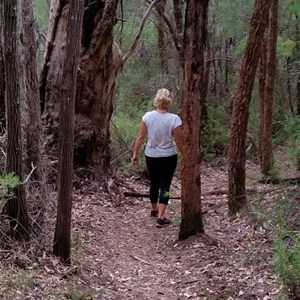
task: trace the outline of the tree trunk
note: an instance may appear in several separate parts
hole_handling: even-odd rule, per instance
[[[22,0],[22,25],[21,40],[23,48],[22,62],[24,71],[25,93],[26,100],[28,107],[28,113],[29,121],[27,127],[27,148],[28,164],[33,163],[36,168],[33,174],[34,179],[41,180],[41,170],[40,130],[40,99],[38,85],[37,65],[36,58],[37,46],[35,32],[35,23],[33,13],[33,5],[32,0]]]
[[[5,80],[4,63],[3,50],[2,37],[0,40],[0,134],[4,134],[6,125],[5,116]],[[0,5],[0,36],[3,37],[3,17],[4,19],[3,12],[3,3],[1,0]]]
[[[44,186],[45,182],[43,175],[41,156],[40,133],[40,124],[41,120],[40,109],[40,97],[38,85],[37,63],[36,58],[37,48],[35,30],[35,24],[33,12],[33,5],[32,0],[22,0],[21,7],[22,5],[22,21],[21,42],[23,46],[22,60],[25,88],[25,94],[28,111],[27,138],[27,165],[29,168],[33,165],[35,169],[32,175],[33,182],[35,182],[34,186],[38,188],[41,196],[35,199],[34,210],[38,212],[38,216],[36,218],[37,223],[40,224],[43,220],[46,197],[46,191]]]
[[[21,130],[20,101],[19,92],[20,94],[19,74],[17,58],[17,0],[4,0],[4,24],[3,28],[4,32],[3,44],[4,46],[4,56],[6,91],[6,105],[7,135],[7,154],[6,169],[7,173],[15,173],[19,178],[21,182],[23,174],[22,165],[22,153]],[[15,188],[15,197],[7,201],[5,209],[10,219],[11,228],[15,237],[22,239],[29,240],[30,236],[30,225],[24,186],[25,185],[21,184]]]
[[[239,78],[235,92],[234,98],[230,136],[229,149],[228,189],[229,207],[229,214],[234,215],[246,206],[245,173],[245,163],[246,159],[245,150],[245,146],[249,113],[249,105],[257,66],[259,59],[261,42],[263,38],[266,25],[266,14],[270,6],[269,0],[256,0],[254,6],[254,12],[250,22],[250,27],[249,34],[242,62]]]
[[[163,1],[158,2],[156,9],[158,10],[157,26],[158,39],[158,43],[157,43],[160,60],[160,73],[163,74],[167,74],[169,73],[168,66],[168,49],[166,41],[166,36],[165,23],[161,15],[165,13],[166,0],[161,0]]]
[[[266,79],[267,61],[266,63],[267,57],[267,48],[266,41],[265,38],[262,42],[261,46],[261,50],[259,62],[259,122],[258,143],[259,155],[260,163],[262,160],[262,134],[264,125],[264,121],[265,103],[266,95],[265,97],[266,89]]]
[[[273,95],[275,78],[276,60],[276,56],[278,17],[278,0],[273,0],[271,3],[269,17],[269,34],[267,39],[266,68],[266,77],[264,98],[259,100],[264,102],[262,111],[263,115],[261,119],[262,123],[260,126],[262,130],[260,131],[261,139],[261,171],[265,176],[269,175],[272,167],[273,155],[272,145],[273,123]]]
[[[292,58],[288,57],[286,59],[286,77],[285,75],[286,81],[286,86],[288,97],[288,101],[291,112],[293,114],[295,110],[293,104],[292,89],[292,85],[291,81],[292,75],[291,69],[292,67],[291,63],[291,59]],[[297,113],[297,109],[296,107],[296,111]]]
[[[83,0],[73,0],[70,5],[66,18],[66,39],[65,52],[66,56],[61,69],[62,73],[62,80],[58,95],[60,100],[59,133],[59,161],[58,184],[58,200],[57,215],[54,239],[53,248],[53,253],[57,256],[61,258],[64,263],[70,264],[71,230],[72,191],[73,163],[74,133],[75,100],[76,96],[77,71],[79,63],[80,47],[80,41],[84,7]]]
[[[296,49],[297,53],[298,61],[300,61],[300,47],[299,43],[300,37],[300,27],[299,16],[297,12],[295,15],[296,21],[296,25],[295,23],[296,29],[296,38],[298,42],[297,44],[296,42]],[[297,108],[297,114],[300,115],[300,73],[299,71],[297,78],[296,90]]]
[[[187,0],[185,19],[184,44],[184,86],[182,104],[182,116],[183,122],[182,133],[183,141],[182,164],[181,174],[182,194],[182,201],[181,210],[182,218],[179,235],[179,239],[185,239],[195,234],[204,232],[201,208],[201,189],[200,166],[201,161],[200,154],[200,124],[201,108],[204,102],[202,90],[203,81],[205,76],[204,71],[204,55],[207,37],[207,24],[208,0]]]
[[[183,8],[183,4],[182,0],[173,0],[174,13],[174,17],[177,30],[180,36],[182,34],[184,29],[183,26],[183,13],[184,9]]]
[[[120,52],[117,46],[113,41],[113,29],[116,19],[117,0],[108,1],[86,1],[83,24],[81,56],[78,77],[76,104],[74,157],[76,165],[86,166],[90,165],[97,166],[100,172],[105,172],[109,169],[110,153],[109,144],[110,140],[109,127],[112,111],[112,101],[116,77],[120,70],[122,65]],[[65,53],[66,27],[66,17],[68,10],[68,5],[63,1],[52,0],[51,8],[52,14],[48,34],[47,48],[45,62],[42,74],[41,91],[45,91],[45,97],[41,93],[41,99],[45,98],[48,123],[54,129],[53,134],[54,145],[57,138],[57,122],[59,107],[58,89],[62,79],[59,70]]]

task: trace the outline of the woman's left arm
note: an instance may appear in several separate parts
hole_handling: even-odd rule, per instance
[[[182,153],[182,129],[181,127],[183,126],[179,125],[181,126],[176,127],[172,132],[175,142],[180,152]]]

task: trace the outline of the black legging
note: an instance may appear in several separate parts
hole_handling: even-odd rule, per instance
[[[150,199],[151,203],[158,203],[158,195],[159,197],[159,203],[167,205],[169,200],[169,194],[171,183],[177,164],[177,154],[172,156],[166,157],[146,157],[146,161],[147,167],[149,174],[151,183],[150,184]]]

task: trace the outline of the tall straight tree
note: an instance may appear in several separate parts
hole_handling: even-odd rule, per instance
[[[42,168],[41,139],[40,141],[41,127],[40,98],[38,84],[37,63],[36,54],[37,56],[36,27],[33,11],[33,5],[32,0],[22,0],[21,4],[22,12],[21,16],[22,24],[20,39],[22,44],[22,62],[24,82],[26,102],[28,110],[28,122],[26,128],[27,137],[26,138],[27,145],[26,149],[27,153],[27,160],[26,160],[28,167],[34,166],[34,170],[32,174],[32,177],[34,184],[30,184],[40,191],[39,196],[35,197],[34,210],[38,212],[36,219],[36,223],[40,223],[43,222],[45,207],[45,202],[47,197],[44,182],[44,177]]]
[[[4,17],[3,22],[4,37],[3,35],[4,55],[6,94],[7,146],[7,152],[6,169],[7,173],[13,173],[18,176],[21,182],[23,177],[22,160],[21,124],[20,107],[20,92],[19,75],[17,59],[17,17],[18,5],[17,0],[4,0],[3,13]],[[8,200],[5,209],[11,221],[10,222],[11,227],[16,238],[28,240],[30,237],[30,224],[27,205],[24,185],[22,183],[14,189],[15,197]]]
[[[249,32],[245,50],[243,55],[240,73],[234,96],[232,116],[230,133],[229,150],[228,184],[229,214],[234,215],[242,209],[246,204],[245,171],[246,154],[245,152],[247,128],[249,113],[249,105],[256,71],[259,59],[262,42],[266,26],[266,15],[270,6],[270,0],[256,0],[254,6],[254,11],[251,19]]]
[[[3,37],[3,1],[0,1],[0,134],[4,134],[5,124],[5,75],[4,66],[3,47],[2,39]]]
[[[272,167],[273,155],[272,144],[273,122],[273,95],[275,78],[276,60],[277,37],[278,23],[278,0],[272,0],[270,10],[268,16],[269,16],[268,29],[268,35],[266,39],[266,46],[265,53],[261,53],[261,57],[265,56],[265,70],[262,70],[265,74],[264,86],[262,87],[265,91],[261,93],[260,102],[260,124],[259,139],[260,143],[259,147],[260,151],[260,159],[261,171],[263,175],[268,176]]]
[[[83,5],[83,0],[73,0],[69,5],[66,28],[66,46],[65,57],[62,68],[62,82],[59,91],[60,106],[59,127],[59,159],[58,182],[58,200],[57,215],[53,248],[53,253],[60,258],[65,264],[70,264],[71,224],[72,198],[73,157],[74,141],[74,127],[75,105],[77,77],[77,73],[79,62],[81,32],[84,6]]]
[[[33,162],[33,163],[36,168],[33,174],[35,180],[41,180],[41,165],[40,132],[40,100],[38,84],[37,64],[36,57],[37,47],[35,31],[35,22],[33,12],[33,5],[32,0],[22,0],[21,4],[22,12],[22,19],[21,42],[23,46],[22,57],[25,88],[25,94],[28,107],[28,116],[29,121],[27,127],[27,154],[29,163]]]
[[[182,103],[182,117],[183,121],[182,132],[182,165],[181,174],[182,196],[181,209],[182,221],[180,226],[179,239],[184,239],[196,234],[204,232],[201,207],[201,189],[200,166],[201,161],[200,154],[200,125],[201,110],[204,100],[202,91],[204,79],[204,56],[207,40],[207,32],[208,0],[188,0],[186,6],[185,18],[184,39],[183,45],[184,53],[184,83]]]

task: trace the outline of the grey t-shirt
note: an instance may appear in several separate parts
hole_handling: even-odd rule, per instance
[[[174,155],[177,153],[172,131],[176,128],[182,124],[182,122],[178,115],[171,113],[161,113],[154,110],[145,114],[142,119],[145,123],[147,128],[148,139],[145,151],[145,155],[149,157],[166,157]]]

